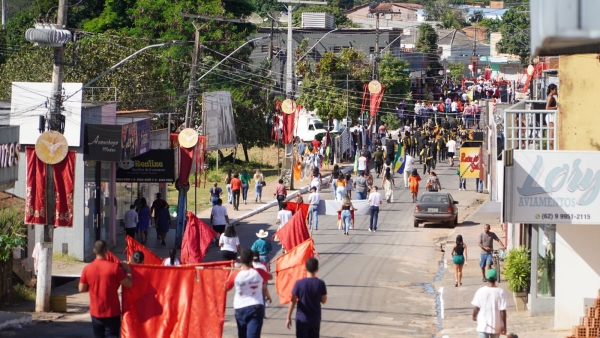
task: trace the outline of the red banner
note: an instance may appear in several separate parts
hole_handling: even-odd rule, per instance
[[[178,183],[180,187],[185,185],[189,183],[189,176],[191,172],[193,161],[193,156],[195,148],[187,148],[179,147],[179,170]]]
[[[75,155],[75,151],[69,151],[66,157],[60,162],[54,165],[53,171],[55,190],[55,199],[56,207],[54,225],[57,226],[64,226],[69,227],[73,226],[73,206],[74,184]]]
[[[296,105],[296,110],[291,114],[283,113],[283,140],[285,144],[292,143],[294,136],[294,132],[296,125],[296,120],[302,107],[301,105]]]
[[[187,224],[184,236],[183,235],[181,250],[181,260],[182,264],[194,264],[201,263],[204,258],[213,238],[219,234],[197,217],[191,212],[187,212]]]
[[[107,261],[119,264],[122,262],[110,251],[107,251],[106,261],[107,259]]]
[[[122,297],[123,316],[121,333],[122,337],[139,338],[151,337],[192,338],[206,338],[221,337],[223,333],[226,301],[227,294],[223,287],[230,273],[228,269],[221,267],[206,267],[199,269],[195,266],[185,266],[171,267],[140,265],[132,265],[132,276],[136,286],[129,288],[123,288]]]
[[[292,297],[292,291],[295,284],[299,279],[306,277],[305,262],[314,256],[314,241],[310,238],[299,245],[276,260],[276,291],[279,296],[280,304],[281,306],[290,302]]]
[[[46,193],[46,164],[41,161],[36,155],[34,146],[26,146],[26,159],[27,163],[26,174],[26,182],[25,223],[28,224],[47,224],[46,211],[45,195]]]
[[[144,265],[162,265],[162,259],[136,240],[129,236],[126,236],[127,248],[126,246],[125,250],[127,257],[127,261],[130,261],[132,256],[135,251],[141,251],[144,255]]]
[[[383,97],[385,89],[385,86],[381,85],[381,90],[380,92],[375,94],[373,93],[370,94],[370,116],[375,116],[377,113],[379,109],[381,101]]]
[[[286,210],[288,210],[292,211],[293,216],[298,210],[301,210],[304,215],[308,215],[308,211],[310,206],[309,204],[300,204],[293,202],[286,202]]]
[[[283,248],[287,251],[289,251],[293,249],[301,243],[305,241],[310,238],[306,224],[306,215],[301,211],[295,213],[293,217],[280,229],[276,232],[273,236],[277,235]]]

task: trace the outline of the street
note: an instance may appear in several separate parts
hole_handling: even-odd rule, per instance
[[[332,216],[320,216],[319,221],[319,230],[312,232],[320,260],[320,270],[318,276],[326,282],[328,291],[328,301],[323,307],[321,337],[431,337],[441,330],[440,303],[432,283],[440,279],[443,272],[441,243],[446,244],[446,237],[452,230],[450,226],[426,224],[414,229],[412,219],[413,205],[408,189],[404,188],[400,175],[396,174],[396,188],[394,192],[394,203],[382,205],[377,232],[368,232],[369,216],[357,216],[354,230],[350,230],[350,236],[343,236],[341,230],[337,230],[336,219]],[[13,333],[20,337],[86,337],[92,335],[89,314],[80,312],[51,321],[34,320],[34,324],[18,329],[1,332],[2,337]],[[476,207],[476,199],[486,196],[470,191],[457,191],[458,179],[455,169],[441,162],[436,169],[443,187],[459,201],[459,213],[461,220]],[[242,247],[250,247],[256,238],[255,234],[261,228],[273,233],[277,209],[274,207],[245,220],[236,227]],[[294,330],[285,329],[287,305],[279,306],[274,286],[270,285],[270,290],[275,302],[268,306],[266,312],[268,318],[264,323],[262,337],[275,337],[294,336]],[[237,337],[237,332],[232,305],[233,295],[230,291],[228,295],[224,337]],[[220,259],[220,252],[214,247],[209,250],[205,261],[215,261]],[[322,199],[332,199],[331,188],[322,191]],[[68,299],[85,301],[88,295],[74,295]],[[281,255],[280,247],[275,245],[273,257]],[[376,179],[376,185],[380,185],[380,179]]]

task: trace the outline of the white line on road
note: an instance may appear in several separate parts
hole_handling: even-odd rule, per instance
[[[440,287],[438,290],[440,299],[441,317],[441,319],[444,319],[444,306],[443,291],[444,287]]]

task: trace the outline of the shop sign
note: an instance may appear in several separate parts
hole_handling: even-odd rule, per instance
[[[513,166],[509,168],[505,182],[507,193],[505,198],[504,217],[505,222],[532,224],[600,224],[600,210],[598,206],[600,190],[600,152],[552,151],[513,151]]]
[[[122,150],[121,139],[122,126],[118,125],[106,125],[86,124],[84,130],[84,160],[89,161],[120,161]]]
[[[135,157],[130,160],[122,161],[118,163],[116,174],[116,181],[119,182],[174,182],[174,166],[174,150],[170,149],[153,149],[143,154]]]
[[[460,147],[460,176],[463,178],[480,178],[481,160],[481,147]]]
[[[18,126],[9,126],[7,127],[0,127],[0,190],[5,190],[5,188],[10,188],[13,186],[7,186],[6,183],[14,183],[18,178],[18,165],[20,158],[20,146],[19,141],[20,133],[19,135],[20,127]]]

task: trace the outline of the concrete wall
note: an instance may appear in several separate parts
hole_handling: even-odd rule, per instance
[[[596,109],[598,93],[600,93],[600,70],[596,53],[584,55],[561,56],[559,70],[559,107],[557,129],[559,139],[558,144],[561,150],[600,150],[600,137],[596,123],[589,123],[598,117]]]
[[[597,298],[600,285],[600,262],[597,251],[597,240],[600,236],[600,226],[594,225],[577,225],[559,224],[557,228],[556,249],[556,277],[555,281],[556,291],[554,325],[555,329],[569,329],[578,323],[580,317],[584,316],[584,305],[593,305],[593,300]]]

